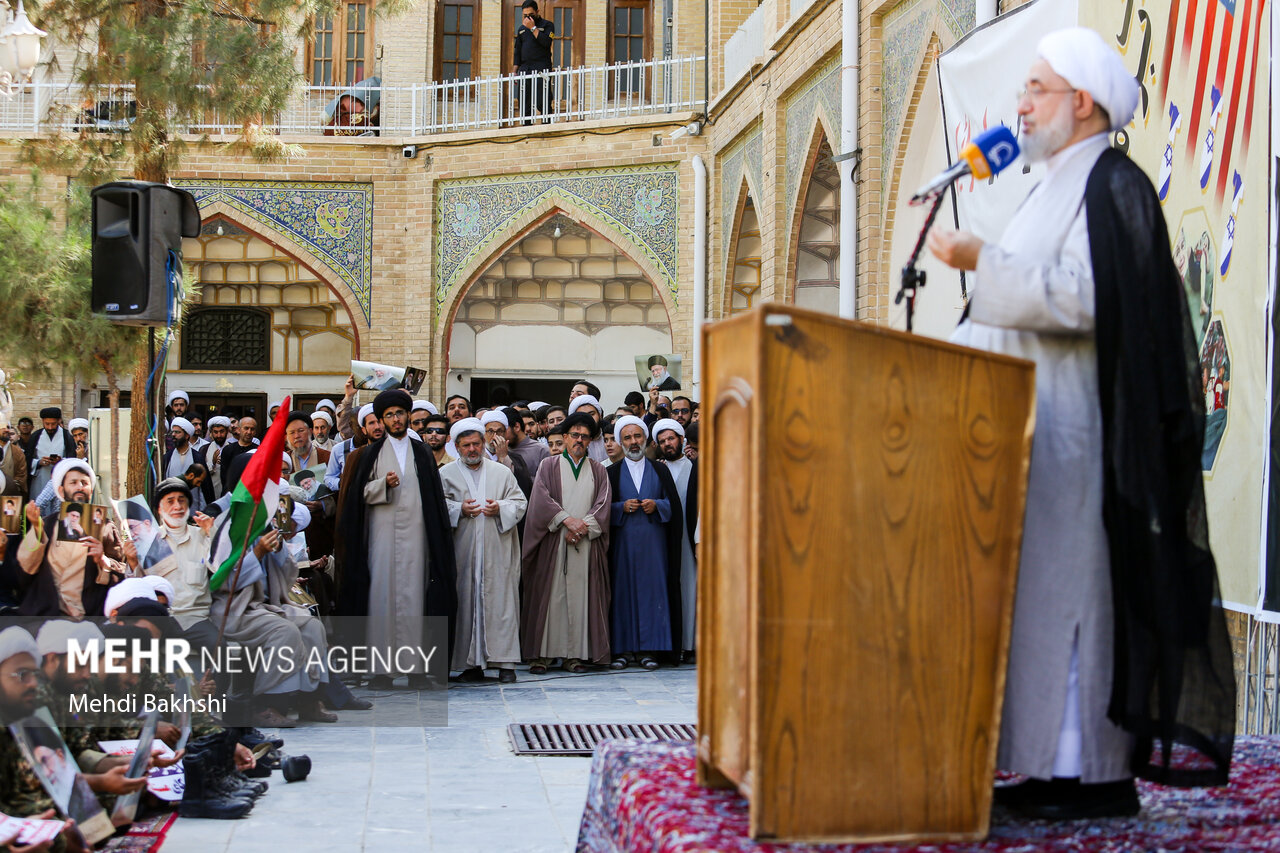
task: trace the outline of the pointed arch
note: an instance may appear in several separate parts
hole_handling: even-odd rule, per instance
[[[608,241],[619,253],[638,268],[647,282],[657,294],[665,314],[668,334],[674,338],[674,320],[676,305],[673,294],[661,285],[662,279],[657,269],[632,244],[623,234],[590,212],[563,199],[546,199],[525,215],[512,220],[501,238],[493,242],[491,252],[467,265],[461,284],[451,290],[445,302],[438,306],[438,359],[435,379],[441,388],[446,387],[452,334],[459,311],[469,293],[489,268],[515,246],[557,215],[568,217],[587,231]]]
[[[353,339],[353,353],[358,357],[361,351],[361,326],[356,317],[364,318],[362,313],[354,312],[348,299],[352,293],[344,283],[334,280],[332,273],[309,252],[286,235],[266,226],[256,218],[248,217],[220,200],[202,207],[202,228],[221,221],[225,221],[267,243],[299,264],[325,286],[347,315]]]
[[[720,310],[716,320],[734,314],[734,297],[740,283],[741,267],[755,267],[757,293],[760,285],[761,262],[759,245],[753,258],[745,250],[742,238],[760,240],[759,216],[753,201],[757,197],[753,193],[748,180],[744,176],[737,194],[724,273],[717,302]],[[755,224],[754,233],[750,232],[747,227],[752,220]]]
[[[831,229],[830,239],[822,241],[825,262],[834,270],[838,264],[839,242],[838,170],[832,161],[833,154],[828,135],[820,119],[816,119],[810,137],[795,205],[789,225],[786,262],[786,277],[782,298],[784,302],[795,304],[801,270],[803,233],[812,202],[817,200],[814,195],[815,183],[827,194],[834,192],[837,202],[827,209],[831,221],[823,223]]]

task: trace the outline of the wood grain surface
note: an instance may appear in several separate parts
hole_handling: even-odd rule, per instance
[[[1034,378],[1031,364],[784,306],[769,306],[706,330],[703,400],[716,402],[704,428],[705,523],[700,555],[700,777],[711,783],[736,783],[750,799],[753,836],[793,840],[960,839],[986,836],[1034,414]]]

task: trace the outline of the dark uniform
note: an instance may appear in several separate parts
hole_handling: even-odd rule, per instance
[[[552,69],[552,38],[554,31],[554,24],[540,17],[535,17],[535,27],[540,31],[536,37],[531,30],[522,24],[518,27],[514,40],[513,61],[519,72],[526,75],[521,83],[520,100],[521,115],[526,126],[531,124],[535,105],[539,113],[545,114],[547,110],[547,80],[545,74],[536,73]]]

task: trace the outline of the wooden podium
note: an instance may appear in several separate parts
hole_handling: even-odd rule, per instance
[[[787,306],[769,305],[704,330],[702,486],[698,644],[698,779],[705,786],[736,786],[749,800],[752,837],[788,841],[971,840],[987,834],[1034,419],[1034,366],[1026,362]]]

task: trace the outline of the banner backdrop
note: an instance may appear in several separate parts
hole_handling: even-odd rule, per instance
[[[1077,23],[1097,30],[1121,55],[1143,88],[1138,112],[1132,125],[1115,135],[1114,144],[1141,165],[1153,181],[1161,199],[1201,355],[1201,383],[1207,409],[1204,467],[1211,542],[1217,559],[1224,601],[1239,609],[1254,610],[1268,584],[1261,569],[1263,478],[1268,446],[1267,353],[1270,164],[1269,123],[1270,4],[1264,0],[1040,0],[1005,15],[968,36],[940,58],[941,85],[950,143],[957,147],[987,127],[1002,121],[1016,129],[1016,96],[1042,33]],[[990,240],[998,236],[1039,175],[1039,166],[1025,172],[1015,167],[989,182],[958,183],[959,226]]]
[[[1017,94],[1022,88],[1026,72],[1035,58],[1035,46],[1044,34],[1077,24],[1078,16],[1077,0],[1039,0],[1013,10],[976,29],[939,57],[939,74],[950,162],[956,160],[956,152],[987,128],[1003,123],[1018,133]],[[1043,174],[1044,164],[1038,164],[1025,171],[1025,163],[1018,163],[984,182],[967,177],[955,183],[959,227],[989,240],[997,239],[1023,199]]]

